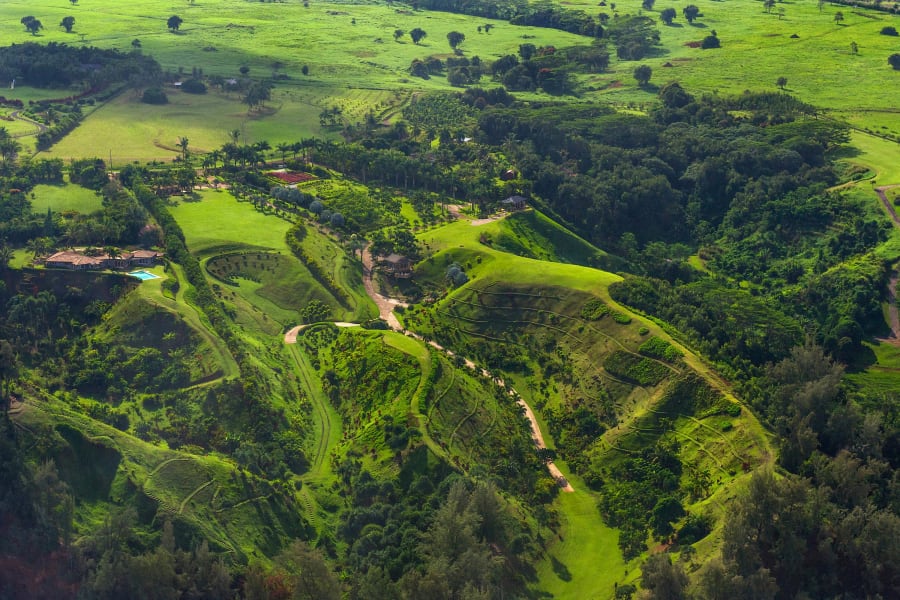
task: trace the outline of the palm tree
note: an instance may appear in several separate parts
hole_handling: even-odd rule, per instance
[[[188,148],[189,141],[188,138],[181,136],[176,145],[181,149],[182,155],[182,161],[186,163],[187,162]]]
[[[280,143],[276,145],[276,150],[281,153],[282,164],[285,162],[285,156],[286,152],[292,149],[292,144],[284,143]]]
[[[35,260],[48,253],[51,246],[51,240],[44,237],[38,237],[28,241],[27,248],[33,255],[33,259]]]
[[[236,129],[229,131],[229,139],[230,137],[232,143],[237,144],[241,134],[240,130]]]

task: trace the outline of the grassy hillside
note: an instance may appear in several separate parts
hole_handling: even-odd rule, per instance
[[[616,583],[626,583],[634,574],[617,567],[585,579],[585,564],[625,564],[616,545],[618,536],[592,507],[604,498],[618,465],[666,439],[675,445],[683,473],[679,488],[692,499],[684,504],[689,514],[704,515],[714,523],[724,512],[723,500],[744,474],[772,460],[768,442],[758,421],[737,403],[726,385],[698,358],[650,322],[610,301],[606,287],[619,278],[602,271],[578,266],[536,261],[499,250],[537,248],[546,257],[568,256],[575,262],[586,262],[596,255],[586,243],[580,246],[586,254],[574,254],[571,236],[547,237],[540,216],[523,214],[476,226],[464,219],[420,235],[434,253],[418,265],[418,272],[435,285],[445,285],[441,273],[454,261],[464,268],[471,281],[430,307],[415,307],[404,312],[404,324],[480,362],[513,383],[530,405],[539,409],[544,435],[551,439],[577,492],[563,495],[554,503],[560,515],[558,535],[540,569],[540,588],[562,598],[605,597]],[[715,542],[710,538],[697,546],[699,563],[715,549]],[[704,473],[704,488],[688,492],[692,474]],[[505,238],[504,244],[486,242]],[[637,535],[641,546],[646,535]]]
[[[196,199],[184,200],[171,210],[185,232],[190,250],[202,258],[208,273],[213,277],[224,300],[241,315],[243,325],[260,329],[270,335],[285,327],[300,323],[303,319],[299,311],[315,299],[329,307],[337,320],[367,316],[371,312],[370,301],[365,297],[358,265],[351,263],[341,248],[318,231],[311,229],[304,235],[303,246],[318,263],[333,271],[334,280],[346,290],[350,300],[343,303],[320,283],[301,262],[291,255],[285,240],[291,225],[289,221],[257,210],[248,202],[240,202],[227,192],[206,190],[199,193]],[[238,304],[245,310],[237,311]]]
[[[238,95],[214,91],[200,97],[171,90],[171,104],[161,107],[142,105],[131,92],[94,111],[83,124],[50,152],[52,156],[110,155],[115,163],[173,157],[178,136],[187,136],[195,149],[206,152],[227,142],[227,132],[237,128],[245,141],[294,141],[310,135],[334,136],[334,131],[320,125],[318,115],[324,108],[341,107],[346,124],[360,122],[370,110],[380,118],[392,117],[416,90],[449,89],[444,76],[425,80],[408,76],[410,61],[432,55],[450,56],[445,34],[454,30],[465,33],[464,53],[489,61],[516,52],[522,42],[560,47],[590,43],[590,39],[550,29],[513,26],[498,20],[488,34],[476,31],[486,20],[462,15],[416,11],[384,4],[348,5],[340,2],[288,3],[248,3],[242,0],[220,0],[174,7],[159,0],[144,0],[126,5],[100,0],[88,6],[37,5],[18,0],[0,6],[0,33],[13,42],[34,41],[95,45],[130,50],[135,39],[173,75],[202,69],[204,74],[239,78],[238,68],[248,66],[250,78],[283,77],[266,109],[249,114]],[[900,123],[887,100],[900,85],[886,61],[895,50],[892,37],[879,34],[883,26],[896,25],[897,16],[836,5],[801,4],[775,7],[768,13],[756,3],[743,3],[727,7],[710,0],[698,0],[701,15],[690,25],[679,12],[671,27],[657,20],[662,4],[643,12],[639,0],[626,0],[600,10],[611,17],[643,13],[657,21],[662,47],[641,61],[613,60],[606,72],[579,76],[582,96],[620,105],[649,106],[659,85],[677,79],[690,91],[737,95],[745,90],[775,90],[778,77],[787,77],[786,91],[859,127],[890,137],[900,134]],[[23,13],[34,13],[46,26],[39,36],[32,36],[18,23]],[[639,63],[653,68],[652,84],[640,89],[631,75]],[[426,29],[427,37],[417,46],[406,35],[394,41],[394,30]],[[692,46],[715,30],[723,48],[705,51]],[[7,95],[24,99],[55,96],[20,86]],[[74,16],[77,22],[72,35],[55,26],[63,16]],[[174,12],[184,20],[177,34],[166,30],[165,21]],[[568,9],[598,12],[596,5],[580,1],[564,3]],[[834,22],[837,11],[844,15],[843,21]]]

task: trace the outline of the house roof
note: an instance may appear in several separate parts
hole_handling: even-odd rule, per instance
[[[162,257],[163,253],[151,250],[145,250],[139,249],[131,252],[132,257],[137,258],[153,258]]]
[[[70,251],[61,251],[49,256],[46,260],[46,262],[66,263],[74,265],[99,265],[102,261],[102,257],[93,257]]]
[[[503,204],[510,204],[523,203],[528,200],[524,197],[519,195],[515,195],[509,197],[502,201]]]
[[[409,262],[409,259],[405,256],[394,253],[392,253],[385,258],[384,261],[393,264],[397,264],[403,262]]]

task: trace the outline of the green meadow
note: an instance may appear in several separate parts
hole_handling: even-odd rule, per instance
[[[288,252],[285,236],[290,226],[289,222],[258,211],[248,202],[240,202],[226,190],[202,190],[193,197],[185,197],[175,206],[170,209],[184,231],[191,252],[203,257],[229,250],[270,250]]]
[[[35,187],[33,191],[34,197],[32,205],[35,212],[43,213],[49,210],[59,213],[71,211],[83,214],[89,214],[102,209],[102,198],[98,193],[78,185],[69,184],[55,185],[42,184]]]
[[[174,145],[179,136],[188,137],[194,150],[204,152],[226,143],[228,131],[238,129],[247,143],[266,140],[273,144],[315,135],[333,138],[337,131],[320,126],[318,116],[323,109],[339,106],[348,125],[361,121],[368,112],[390,119],[414,91],[451,89],[442,75],[426,80],[409,76],[408,66],[414,58],[451,56],[445,35],[454,29],[467,35],[461,47],[466,56],[491,60],[516,52],[520,43],[561,46],[591,43],[587,38],[549,29],[515,26],[498,21],[487,35],[476,28],[490,21],[464,15],[410,11],[401,5],[312,2],[307,9],[300,3],[259,3],[242,0],[214,0],[178,5],[160,0],[141,0],[124,4],[101,0],[76,5],[18,0],[0,4],[0,36],[12,42],[34,41],[93,45],[130,51],[134,40],[174,75],[200,69],[205,74],[239,78],[239,67],[248,66],[251,79],[282,77],[265,108],[249,113],[238,95],[211,91],[205,96],[193,96],[171,89],[169,106],[142,105],[133,93],[125,93],[89,115],[81,125],[47,154],[64,158],[99,155],[119,162],[171,158],[178,154]],[[886,57],[897,50],[895,38],[878,34],[883,26],[898,23],[897,16],[830,4],[819,9],[815,3],[780,3],[769,14],[756,2],[724,4],[710,0],[697,0],[702,15],[690,25],[679,12],[671,27],[659,22],[662,47],[642,61],[619,61],[613,48],[610,68],[600,74],[580,75],[581,97],[622,106],[650,104],[660,84],[677,80],[692,93],[739,94],[746,90],[775,90],[778,77],[787,77],[786,92],[862,129],[893,136],[900,134],[900,118],[891,101],[900,91],[900,74],[889,67]],[[644,12],[638,0],[617,2],[615,11],[583,0],[564,2],[569,8],[620,16],[641,13],[657,19],[663,4]],[[4,95],[25,100],[65,96],[73,91],[34,90],[19,84]],[[651,86],[639,89],[631,74],[639,63],[652,67]],[[45,24],[38,36],[31,36],[18,22],[24,14],[33,14]],[[416,46],[406,35],[394,41],[394,29],[406,30],[422,27],[428,36]],[[705,51],[691,46],[715,30],[723,48]],[[168,32],[165,21],[173,13],[185,20],[177,33]],[[75,16],[76,26],[70,35],[56,25],[63,16]],[[30,126],[20,121],[7,122],[11,132],[28,134]],[[838,10],[845,16],[841,23],[833,19]],[[480,85],[492,85],[488,77]]]

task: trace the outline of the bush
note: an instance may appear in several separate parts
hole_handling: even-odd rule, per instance
[[[145,89],[141,99],[143,103],[159,105],[168,104],[168,97],[162,89],[158,87],[154,87]]]
[[[711,35],[704,38],[701,43],[701,49],[711,49],[720,48],[721,44],[719,38],[716,36]]]
[[[672,362],[681,357],[682,353],[674,347],[668,342],[660,338],[653,336],[648,339],[638,348],[638,352],[643,355],[662,360]]]
[[[893,26],[886,26],[881,29],[880,34],[890,36],[898,36],[898,30]]]
[[[894,70],[900,70],[900,54],[896,53],[888,56],[888,62]]]
[[[581,314],[582,318],[592,321],[598,320],[610,312],[609,308],[601,299],[591,299],[582,307]]]
[[[205,84],[201,81],[197,79],[188,79],[182,83],[181,88],[183,92],[194,94],[204,94],[207,92],[207,88]]]

